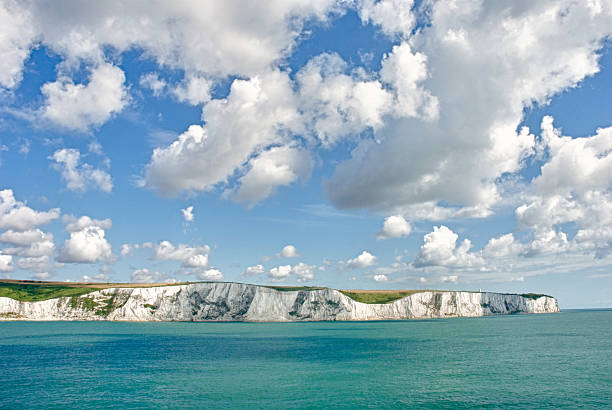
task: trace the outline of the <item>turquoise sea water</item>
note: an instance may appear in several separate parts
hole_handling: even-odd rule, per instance
[[[315,408],[360,407],[383,408],[423,407],[439,408],[492,407],[538,408],[612,408],[612,310],[568,311],[557,314],[382,322],[250,323],[0,322],[0,408],[139,408],[143,407],[240,408]]]

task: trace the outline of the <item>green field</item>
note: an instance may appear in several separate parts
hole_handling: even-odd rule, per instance
[[[520,296],[531,299],[537,299],[541,297],[553,297],[548,295],[542,294],[530,293],[526,293],[524,294],[520,294]]]
[[[6,297],[21,301],[30,302],[41,301],[54,298],[80,296],[98,290],[93,288],[83,287],[78,287],[55,285],[20,284],[11,283],[0,283],[0,297]]]
[[[264,286],[264,287],[280,291],[288,292],[289,291],[309,291],[327,289],[323,287],[298,286]]]
[[[354,300],[358,302],[370,304],[386,304],[405,297],[416,293],[423,292],[422,290],[414,290],[393,292],[393,291],[368,292],[350,291],[340,290],[340,292]]]

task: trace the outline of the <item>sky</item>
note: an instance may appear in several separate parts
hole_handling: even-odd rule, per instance
[[[0,277],[38,280],[123,282],[230,281],[263,284],[323,286],[345,289],[446,289],[544,293],[556,296],[562,308],[612,307],[612,0],[576,0],[491,2],[474,0],[279,0],[243,2],[153,1],[0,0]]]

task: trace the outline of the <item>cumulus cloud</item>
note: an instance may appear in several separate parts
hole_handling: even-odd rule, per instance
[[[94,282],[109,282],[111,278],[103,273],[102,273],[97,274],[92,276],[86,275],[82,276],[75,281],[79,282],[91,283]]]
[[[239,187],[235,190],[228,190],[225,194],[235,200],[241,202],[246,202],[253,205],[273,194],[277,187],[290,185],[299,179],[304,180],[310,176],[313,165],[313,163],[309,155],[306,151],[289,147],[274,147],[262,153],[248,162],[249,169],[238,181]]]
[[[368,128],[376,129],[383,125],[383,117],[392,107],[392,95],[384,89],[379,81],[360,78],[364,76],[363,72],[357,72],[346,74],[347,64],[336,54],[329,54],[325,53],[311,59],[297,74],[297,78],[300,107],[303,115],[302,119],[309,130],[324,146],[330,146],[336,143],[340,138],[353,134],[358,134]]]
[[[88,216],[82,216],[78,218],[72,215],[65,215],[61,218],[66,224],[66,230],[70,232],[80,231],[88,227],[94,226],[99,227],[103,229],[110,229],[112,226],[112,220],[108,218],[101,220],[94,219]]]
[[[0,190],[0,229],[6,229],[18,231],[25,231],[30,230],[40,225],[46,224],[53,220],[58,218],[60,214],[59,208],[55,208],[48,211],[44,211],[40,212],[28,207],[22,202],[16,200],[11,189]]]
[[[205,126],[193,125],[175,141],[168,146],[155,149],[145,172],[145,186],[156,189],[164,195],[175,195],[182,191],[208,191],[217,184],[224,182],[245,164],[250,162],[249,173],[244,176],[245,190],[237,192],[238,197],[253,202],[259,200],[250,185],[260,186],[270,194],[275,186],[289,183],[308,170],[307,162],[297,149],[289,148],[266,148],[272,144],[281,144],[289,139],[289,130],[298,131],[299,118],[288,75],[277,70],[258,75],[248,80],[235,79],[232,84],[229,95],[224,99],[213,100],[204,106],[203,117],[206,121]],[[274,180],[267,186],[261,178],[269,169]],[[264,155],[258,160],[258,154]],[[294,168],[292,161],[297,161]]]
[[[109,229],[111,225],[110,219],[101,220],[96,220],[86,216],[77,219],[70,216],[66,218],[67,224],[66,228],[70,233],[70,237],[64,242],[64,246],[60,251],[57,259],[59,262],[72,263],[94,263],[107,260],[111,257],[111,246],[105,237],[105,229]]]
[[[543,118],[541,126],[541,138],[538,148],[538,154],[544,158],[540,173],[534,180],[530,189],[524,196],[525,202],[515,209],[515,214],[519,228],[527,230],[531,235],[528,242],[514,243],[514,251],[529,257],[548,254],[573,253],[592,254],[597,258],[606,257],[612,249],[612,159],[612,127],[600,129],[592,136],[577,138],[562,135],[560,131],[554,127],[553,118],[548,116]],[[573,224],[577,231],[572,241],[562,229],[565,224]]]
[[[167,86],[167,82],[164,80],[159,78],[159,73],[150,72],[152,73],[147,73],[141,76],[139,82],[140,86],[148,89],[152,92],[154,96],[159,96]]]
[[[99,126],[105,122],[114,114],[120,112],[127,103],[127,92],[124,86],[125,75],[121,69],[109,63],[104,63],[92,69],[88,84],[75,84],[69,77],[63,77],[54,82],[45,83],[40,90],[45,98],[45,104],[42,111],[44,117],[63,127],[83,132],[93,127]]]
[[[1,201],[0,208],[0,226],[2,220],[9,222],[8,226],[12,228],[0,233],[0,243],[8,245],[0,250],[1,255],[10,256],[18,256],[17,264],[18,268],[39,273],[50,271],[53,267],[51,258],[55,252],[55,246],[52,234],[33,227],[40,222],[46,222],[48,218],[56,218],[59,214],[59,210],[50,214],[41,214],[14,200],[12,193],[1,191],[0,196]],[[22,231],[18,228],[30,228]],[[1,209],[4,204],[4,210]]]
[[[244,274],[248,276],[253,276],[263,274],[265,271],[264,266],[260,264],[252,266],[249,266],[245,269]]]
[[[8,255],[2,254],[0,252],[0,273],[8,273],[13,271],[14,270],[13,259],[12,255]]]
[[[612,30],[608,23],[612,10],[607,6],[568,1],[502,5],[490,2],[439,1],[431,4],[430,23],[415,34],[405,33],[411,40],[398,45],[383,61],[381,77],[397,95],[397,106],[404,114],[397,112],[375,132],[376,142],[364,138],[352,152],[352,158],[340,164],[325,187],[334,206],[346,209],[362,208],[406,214],[404,208],[436,205],[445,208],[449,205],[461,208],[479,207],[489,211],[501,199],[502,175],[516,173],[523,168],[525,158],[535,151],[535,137],[526,129],[517,130],[525,108],[534,102],[544,103],[553,95],[578,83],[598,71],[598,51]],[[397,24],[381,19],[374,22],[389,32],[397,32]],[[383,7],[395,7],[395,16],[401,13],[400,2],[385,2]],[[464,160],[478,157],[477,163]]]
[[[35,272],[39,274],[48,273],[53,267],[49,256],[44,255],[36,257],[22,257],[17,261],[17,265],[20,269],[29,270]]]
[[[484,265],[484,259],[478,254],[469,252],[472,246],[470,239],[465,239],[457,246],[458,235],[447,227],[443,225],[434,228],[433,232],[429,233],[424,236],[424,243],[421,247],[413,263],[414,267],[418,268],[431,266],[434,267],[444,267],[454,269],[460,269],[478,267]]]
[[[282,266],[275,267],[270,269],[268,275],[272,280],[279,281],[289,278],[291,271],[291,265],[280,265]]]
[[[353,259],[349,259],[346,263],[346,267],[350,269],[359,269],[369,267],[375,265],[377,261],[377,257],[366,251],[364,251],[359,255]]]
[[[211,98],[210,91],[213,84],[210,80],[198,75],[188,75],[181,84],[174,89],[174,94],[179,101],[188,103],[191,105],[197,105],[207,103]]]
[[[76,3],[69,1],[50,12],[43,2],[33,2],[28,6],[35,18],[41,41],[69,59],[92,59],[100,55],[105,47],[112,47],[119,53],[134,48],[141,49],[160,66],[213,76],[231,74],[248,77],[267,68],[290,52],[304,22],[310,19],[325,20],[336,7],[332,0],[295,1],[276,0],[266,4],[231,1],[204,5],[196,1],[185,2],[179,5],[160,3],[110,1],[102,5],[93,3],[86,8],[76,7]],[[191,39],[206,39],[202,41],[191,41]]]
[[[412,229],[411,225],[405,220],[403,216],[399,215],[395,215],[387,217],[384,221],[383,228],[376,235],[377,239],[384,239],[404,237],[409,235],[411,233]]]
[[[380,282],[388,281],[388,277],[386,275],[382,274],[376,274],[378,275],[374,275],[373,278],[375,281]]]
[[[383,0],[379,1],[369,0],[362,0],[359,5],[359,13],[361,18],[364,23],[370,23],[379,26],[384,33],[390,36],[394,36],[399,35],[404,36],[408,36],[411,32],[416,22],[415,16],[412,11],[414,0]]]
[[[3,38],[0,42],[0,87],[10,89],[15,87],[21,80],[24,63],[30,52],[31,43],[35,35],[35,31],[32,25],[32,17],[30,12],[20,6],[19,2],[15,1],[5,1],[0,4],[0,38]]]
[[[210,251],[210,247],[207,245],[194,247],[183,244],[175,246],[169,241],[163,241],[154,247],[155,249],[155,259],[162,260],[174,260],[181,261],[181,266],[187,268],[203,268],[208,266],[208,255]]]
[[[283,281],[289,279],[293,275],[295,279],[299,282],[305,282],[313,280],[317,269],[316,265],[308,265],[302,262],[301,262],[294,266],[288,265],[281,265],[273,268],[269,270],[268,275],[273,281]]]
[[[220,281],[224,279],[224,277],[221,271],[215,268],[211,268],[209,269],[201,270],[196,273],[196,275],[200,280],[211,281]]]
[[[458,276],[456,275],[449,275],[447,276],[441,276],[440,279],[441,282],[445,282],[456,283],[458,280]]]
[[[94,168],[89,164],[81,162],[81,156],[79,150],[75,149],[66,149],[65,148],[56,151],[48,158],[56,162],[53,166],[60,173],[62,178],[66,183],[67,188],[74,191],[85,191],[91,187],[96,187],[105,192],[111,192],[113,187],[111,176],[105,170]]]
[[[132,245],[128,244],[122,244],[120,252],[121,256],[126,256],[130,253],[131,253],[133,249],[134,249]]]
[[[186,222],[191,222],[194,220],[194,216],[193,211],[194,207],[192,206],[190,206],[184,209],[181,209],[182,214],[185,221]]]
[[[301,256],[294,245],[287,245],[285,246],[284,246],[279,255],[280,257],[285,258],[294,258],[299,257]]]
[[[518,243],[515,239],[513,234],[509,233],[496,238],[491,238],[484,249],[484,255],[488,258],[495,258],[512,257],[517,256],[522,253],[524,248],[522,244]]]
[[[24,231],[21,232],[9,230],[0,234],[0,243],[8,244],[13,246],[2,249],[2,253],[19,256],[28,257],[36,257],[49,256],[54,253],[55,247],[52,234],[43,232],[39,229]]]
[[[156,271],[151,271],[148,269],[144,268],[142,269],[138,269],[133,271],[131,275],[131,282],[136,283],[172,283],[176,282],[176,279],[168,277],[166,274]]]
[[[317,267],[313,265],[308,265],[301,262],[291,268],[291,273],[296,276],[296,280],[299,282],[305,282],[310,281],[314,279],[315,272]]]
[[[425,54],[413,51],[409,44],[405,42],[392,48],[392,52],[384,56],[380,73],[381,79],[384,83],[391,85],[395,93],[394,109],[397,117],[419,117],[428,121],[437,119],[438,115],[439,105],[437,97],[433,96],[430,91],[423,87],[422,83],[429,77],[427,66],[427,58]]]

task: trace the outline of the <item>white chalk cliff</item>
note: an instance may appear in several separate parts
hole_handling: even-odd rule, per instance
[[[137,288],[107,288],[77,297],[64,297],[35,302],[24,302],[0,296],[0,319],[33,320],[101,320],[124,321],[282,321],[389,320],[450,317],[470,317],[503,314],[530,313],[551,313],[559,311],[556,299],[548,296],[528,297],[520,295],[482,292],[448,291],[428,291],[418,292],[386,304],[367,304],[358,302],[333,289],[282,291],[262,286],[234,283],[197,283],[193,284]]]

